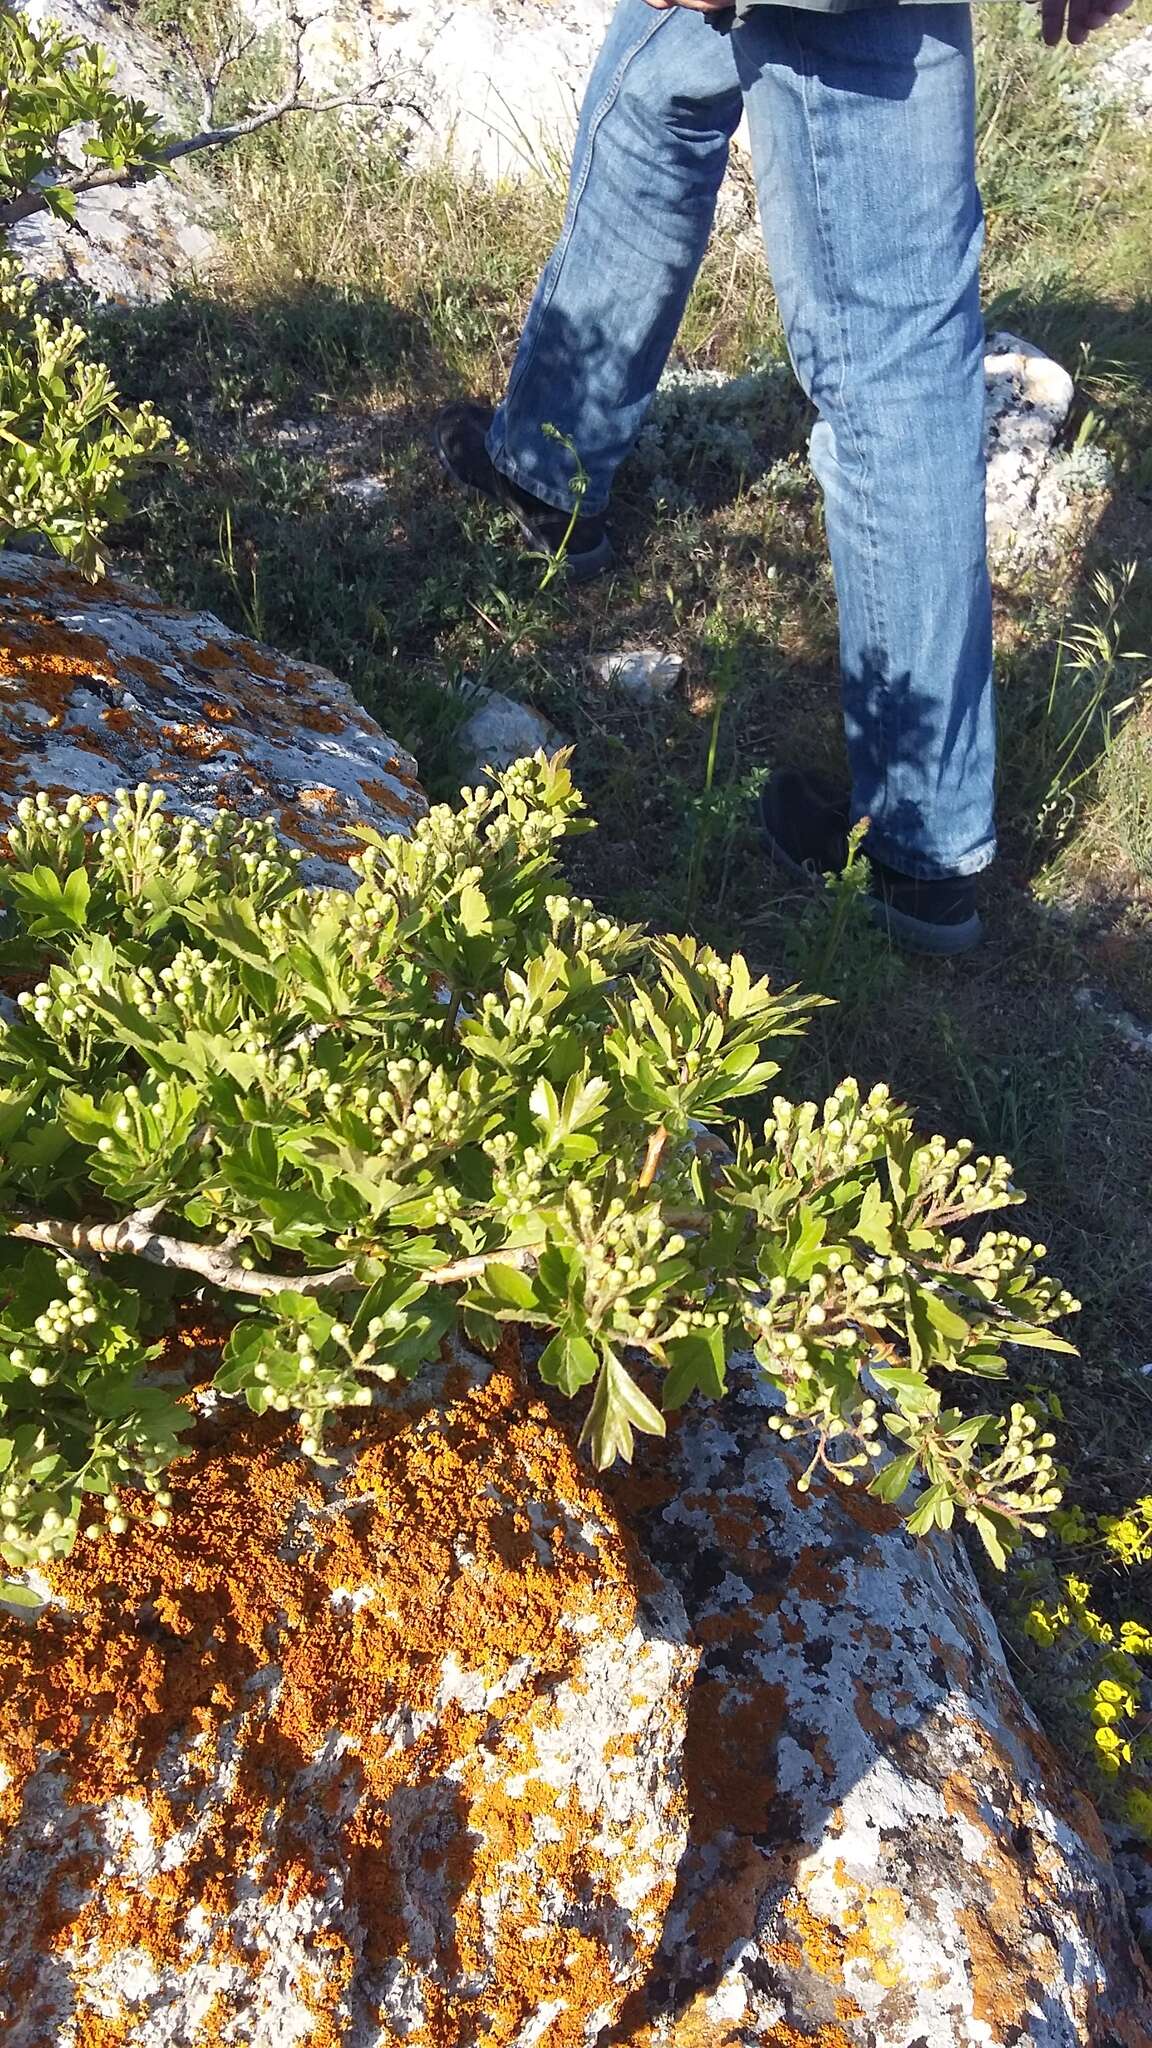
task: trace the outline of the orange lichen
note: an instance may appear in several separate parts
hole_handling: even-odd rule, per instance
[[[229,741],[201,724],[165,724],[160,729],[160,735],[177,753],[190,755],[203,760],[211,759],[228,749]]]
[[[830,1982],[838,1984],[843,1981],[843,1961],[847,1950],[838,1930],[816,1915],[804,1898],[794,1891],[784,1901],[781,1910],[783,1919],[795,1934],[802,1950],[804,1962],[813,1973]]]
[[[887,1989],[902,1982],[903,1973],[900,1962],[900,1947],[907,1920],[907,1915],[900,1894],[891,1886],[879,1886],[862,1892],[858,1904],[849,1908],[843,1916],[847,1932],[843,1946],[844,1958],[862,1960],[875,1980]]]
[[[16,1821],[30,1774],[50,1756],[74,1806],[104,1807],[118,1794],[143,1802],[157,1843],[195,1819],[197,1793],[214,1779],[225,1738],[237,1753],[235,1787],[199,1820],[187,1859],[144,1880],[99,1873],[100,1853],[43,1889],[31,1951],[60,1962],[139,1947],[159,1965],[185,1967],[191,1950],[251,1970],[260,1958],[238,1953],[230,1910],[252,1880],[266,1899],[285,1902],[330,1891],[331,1871],[309,1825],[316,1795],[305,1773],[336,1730],[347,1745],[340,1786],[357,1788],[340,1832],[341,1911],[323,1939],[310,1938],[316,2024],[307,2048],[338,2039],[329,2023],[360,1955],[377,1966],[410,1952],[403,1865],[397,1863],[395,1794],[431,1800],[423,1862],[449,1931],[435,1973],[423,1972],[427,2048],[449,2048],[477,2036],[481,2009],[489,2048],[510,2043],[539,2004],[562,1995],[568,2008],[548,2037],[559,2048],[583,2041],[583,2016],[615,1996],[610,1945],[569,1925],[540,1926],[540,1894],[550,1883],[581,1899],[612,1896],[612,1862],[593,1846],[589,1815],[541,1776],[535,1746],[555,1717],[552,1683],[577,1657],[572,1623],[600,1623],[615,1641],[637,1624],[634,1553],[570,1447],[508,1368],[445,1411],[430,1408],[349,1432],[343,1506],[329,1503],[278,1421],[228,1418],[200,1425],[192,1453],[174,1469],[172,1528],[137,1527],[130,1542],[88,1539],[51,1576],[61,1605],[32,1628],[15,1620],[1,1623],[0,1758],[9,1774],[6,1819]],[[507,1728],[440,1691],[447,1653],[467,1672],[505,1681],[519,1657],[531,1660]],[[71,1986],[87,2041],[126,2046],[135,2039],[130,2020],[102,2021],[89,1999],[87,1963]],[[593,1546],[570,1544],[564,1501],[602,1528]],[[406,1748],[385,1732],[397,1711],[417,1730]],[[529,1498],[550,1555],[543,1561],[521,1499]],[[166,1779],[158,1761],[178,1743],[182,1774]],[[271,1691],[253,1683],[273,1663],[281,1676]],[[503,1901],[495,1933],[485,1902],[499,1891]],[[665,1900],[654,1888],[653,1926]]]
[[[410,792],[403,795],[382,780],[365,778],[361,784],[364,793],[378,813],[398,819],[409,819],[412,815],[412,800]],[[397,780],[408,780],[397,775]]]

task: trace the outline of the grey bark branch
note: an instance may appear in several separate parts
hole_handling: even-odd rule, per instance
[[[239,1262],[227,1241],[214,1246],[182,1240],[156,1232],[152,1226],[154,1212],[140,1211],[116,1223],[83,1222],[74,1224],[52,1219],[37,1219],[8,1224],[7,1235],[85,1257],[136,1256],[167,1270],[188,1272],[226,1291],[265,1297],[290,1292],[309,1294],[331,1291],[364,1290],[365,1283],[357,1279],[356,1261],[297,1276],[286,1276],[248,1269]],[[503,1263],[522,1269],[534,1261],[536,1252],[530,1248],[509,1248],[462,1259],[427,1271],[421,1277],[426,1284],[440,1286],[460,1284],[479,1276],[490,1264]]]
[[[300,97],[296,79],[289,93],[238,121],[216,127],[207,127],[192,136],[174,141],[158,152],[155,160],[146,166],[105,167],[60,178],[53,186],[28,193],[0,208],[0,233],[48,208],[48,190],[65,190],[77,198],[106,187],[143,183],[155,170],[207,149],[222,147],[256,133],[268,125],[296,114],[322,114],[350,107],[375,105],[387,82],[381,74],[354,91],[317,100]],[[389,102],[424,119],[423,110],[409,101]]]

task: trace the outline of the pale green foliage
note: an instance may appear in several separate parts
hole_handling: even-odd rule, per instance
[[[40,187],[50,209],[66,219],[74,218],[75,199],[69,185],[76,177],[94,169],[148,173],[161,167],[166,137],[146,104],[115,89],[115,68],[102,50],[50,24],[41,32],[30,27],[20,16],[6,12],[0,15],[0,102],[4,110],[0,130],[0,208]]]
[[[778,1070],[771,1053],[813,1006],[691,940],[620,927],[564,888],[556,849],[583,821],[564,758],[537,757],[424,817],[410,838],[368,836],[354,892],[309,892],[269,824],[172,822],[146,788],[110,807],[24,802],[0,876],[15,932],[4,950],[26,985],[0,1035],[0,1208],[9,1234],[52,1218],[59,1243],[107,1256],[107,1228],[136,1215],[176,1276],[209,1246],[225,1247],[212,1278],[235,1320],[218,1385],[256,1410],[298,1411],[307,1454],[321,1456],[326,1415],[420,1369],[461,1316],[471,1338],[490,1345],[506,1321],[539,1332],[541,1377],[569,1396],[591,1389],[584,1433],[602,1467],[694,1394],[722,1395],[729,1353],[750,1345],[782,1402],[781,1436],[804,1440],[817,1466],[899,1502],[918,1477],[928,1482],[908,1508],[916,1531],[968,1516],[995,1558],[1057,1502],[1048,1438],[1024,1412],[964,1417],[943,1403],[941,1374],[1002,1375],[1006,1343],[1065,1348],[1050,1326],[1076,1304],[1034,1270],[1039,1247],[978,1221],[1017,1200],[1006,1162],[918,1136],[886,1091],[844,1082],[823,1106],[777,1098],[759,1135],[733,1118],[733,1105],[762,1096]],[[78,1520],[72,1496],[106,1455],[68,1437],[61,1416],[103,1416],[122,1465],[151,1476],[171,1450],[175,1410],[141,1393],[144,1354],[131,1348],[149,1269],[115,1256],[81,1316],[0,1351],[0,1409],[12,1416],[5,1556],[13,1563]],[[58,1290],[54,1252],[9,1242],[3,1291]],[[15,1432],[43,1414],[35,1444]]]
[[[105,368],[86,357],[86,334],[72,321],[49,318],[37,308],[35,290],[11,261],[0,258],[0,545],[18,531],[41,531],[60,554],[93,575],[101,569],[99,543],[107,525],[123,511],[122,486],[168,437],[168,429],[148,405],[135,412],[123,406]],[[113,90],[113,68],[101,51],[51,27],[38,34],[16,15],[0,15],[0,228],[34,191],[65,221],[76,214],[72,183],[95,171],[151,173],[159,167],[165,137],[144,105]]]
[[[169,429],[148,404],[134,411],[123,406],[104,366],[85,355],[87,335],[72,320],[52,320],[37,310],[35,288],[11,263],[0,260],[0,542],[21,531],[43,532],[60,555],[93,574],[101,567],[100,541],[110,522],[123,513],[122,486],[169,438]]]

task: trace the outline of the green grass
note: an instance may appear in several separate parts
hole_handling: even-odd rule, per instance
[[[1152,660],[1152,150],[1114,121],[1082,138],[1065,96],[1080,59],[1042,52],[1024,11],[987,9],[982,30],[981,109],[989,319],[1049,347],[1078,377],[1074,431],[1107,447],[1118,483],[1098,531],[1053,574],[1000,590],[1003,857],[990,893],[988,946],[964,965],[900,960],[868,925],[851,882],[824,901],[785,885],[767,869],[749,815],[756,784],[775,762],[842,763],[834,605],[818,500],[803,463],[807,408],[793,392],[766,408],[755,432],[778,486],[751,490],[698,454],[678,481],[696,503],[658,512],[638,465],[622,475],[616,516],[622,568],[606,583],[572,594],[516,554],[503,517],[447,493],[428,449],[429,420],[446,397],[500,392],[529,295],[563,208],[557,177],[496,193],[436,170],[407,173],[385,152],[331,124],[285,128],[215,164],[222,215],[236,227],[219,282],[159,306],[105,316],[102,335],[126,391],[165,407],[190,444],[186,462],[157,476],[124,535],[128,551],[163,590],[339,671],[395,736],[415,750],[432,794],[455,787],[469,678],[534,702],[574,739],[577,774],[601,829],[580,844],[576,880],[613,911],[699,932],[832,996],[786,1078],[789,1088],[822,1091],[847,1071],[892,1083],[933,1126],[1009,1152],[1029,1193],[1028,1222],[1084,1305],[1081,1360],[1056,1372],[1076,1499],[1113,1510],[1152,1486],[1152,1404],[1137,1370],[1152,1349],[1152,1067],[1076,996],[1085,984],[1152,1016],[1152,724],[1141,708]],[[757,252],[721,234],[711,250],[680,339],[685,360],[735,370],[783,347],[771,292]],[[684,683],[669,699],[641,709],[588,677],[588,653],[642,640],[683,654]],[[366,471],[385,480],[387,497],[368,514],[339,496],[340,480]],[[305,445],[287,423],[312,423]]]

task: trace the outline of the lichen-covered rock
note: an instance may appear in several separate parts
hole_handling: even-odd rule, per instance
[[[653,1967],[610,2037],[614,2048],[954,2048],[1147,2048],[1152,2039],[1152,1978],[1137,1954],[1099,1820],[1021,1701],[964,1554],[950,1541],[915,1542],[883,1505],[843,1489],[797,1492],[798,1463],[766,1428],[766,1388],[745,1369],[722,1405],[696,1410],[620,1489],[645,1555],[681,1593],[701,1661],[688,1709],[683,1761],[691,1833]]]
[[[216,250],[207,192],[187,163],[143,185],[110,186],[84,195],[78,203],[75,228],[45,212],[29,218],[9,238],[24,268],[44,281],[73,281],[106,301],[138,301],[164,297],[190,273],[210,269]],[[180,102],[186,82],[177,78],[168,55],[128,16],[100,0],[18,0],[19,9],[38,30],[55,20],[68,33],[99,44],[115,64],[117,87],[141,100],[159,116],[167,132],[185,134],[195,129],[196,121]]]
[[[0,1754],[6,1839],[0,1858],[0,2033],[9,2048],[335,2048],[406,2042],[425,2048],[526,2048],[593,2042],[643,1976],[663,1922],[685,1836],[678,1760],[694,1661],[678,1600],[645,1566],[560,1430],[508,1372],[465,1361],[427,1376],[416,1392],[348,1435],[334,1472],[306,1464],[285,1429],[209,1411],[193,1455],[175,1470],[173,1531],[85,1543],[53,1577],[60,1607],[36,1624],[0,1623]]]
[[[194,1452],[175,1469],[172,1529],[87,1541],[51,1574],[57,1607],[37,1622],[0,1622],[0,1745],[8,1828],[0,1863],[0,2034],[18,2048],[675,2048],[1149,2048],[1152,2001],[1095,1818],[1020,1704],[969,1570],[950,1544],[917,1544],[874,1502],[800,1493],[750,1367],[721,1408],[693,1410],[633,1472],[603,1487],[572,1448],[569,1411],[533,1396],[510,1352],[492,1367],[462,1356],[350,1428],[329,1473],[303,1461],[286,1426],[206,1404]]]
[[[166,789],[173,809],[205,817],[224,807],[252,816],[273,815],[288,837],[310,855],[302,873],[310,880],[338,880],[354,841],[348,833],[360,819],[404,831],[425,809],[413,762],[356,702],[347,686],[325,670],[292,661],[226,627],[211,614],[180,611],[117,577],[92,586],[78,574],[50,560],[0,551],[0,812],[9,816],[19,796],[42,788],[55,795],[112,795],[116,788],[149,781]]]
[[[1082,109],[1089,129],[1106,113],[1117,109],[1133,127],[1143,129],[1152,128],[1152,27],[1135,28],[1122,42],[1111,36],[1103,47],[1099,58],[1071,90],[1076,104]]]
[[[1110,482],[1111,469],[1102,451],[1090,449],[1061,454],[1058,444],[1073,403],[1075,388],[1070,373],[1034,345],[1004,332],[989,335],[985,357],[986,402],[987,514],[989,553],[993,568],[1003,573],[1050,566],[1081,536],[1090,514]]]

